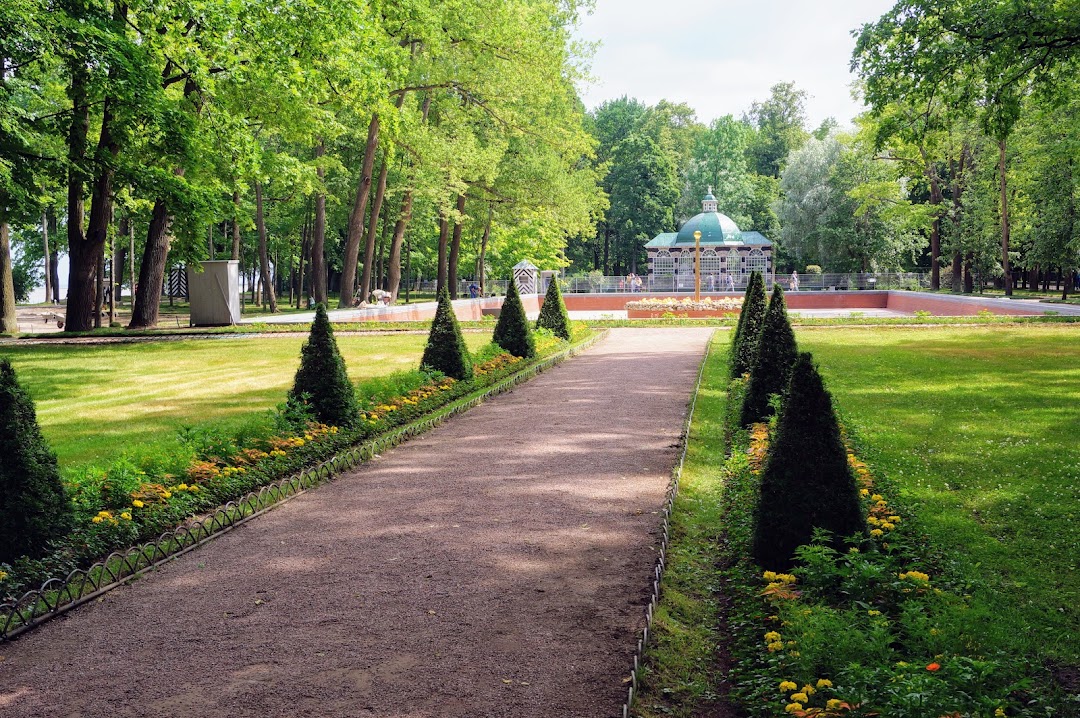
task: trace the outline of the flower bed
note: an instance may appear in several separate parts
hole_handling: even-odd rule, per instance
[[[787,573],[761,572],[747,557],[757,491],[770,438],[768,426],[759,423],[735,445],[723,472],[727,475],[722,502],[729,531],[724,553],[730,563],[725,590],[734,597],[728,617],[733,633],[732,696],[749,715],[830,718],[845,716],[888,716],[898,718],[1035,715],[1035,707],[1025,705],[1025,668],[1010,656],[985,654],[971,630],[963,587],[949,584],[905,511],[886,498],[894,489],[880,486],[867,465],[849,448],[849,464],[855,473],[869,530],[865,538],[849,541],[846,552],[833,549],[826,535],[797,550],[798,566]]]
[[[571,344],[543,331],[537,333],[538,358],[530,362],[491,348],[481,352],[473,380],[462,381],[417,371],[375,381],[386,388],[414,385],[388,397],[379,392],[359,397],[362,413],[359,425],[346,429],[288,416],[288,406],[279,407],[272,428],[259,431],[249,429],[229,437],[204,428],[180,430],[185,451],[175,456],[151,456],[138,460],[124,458],[105,468],[87,467],[66,483],[75,511],[75,528],[41,559],[20,559],[11,566],[0,563],[0,600],[9,603],[48,580],[87,566],[114,550],[152,539],[192,518],[337,454],[347,448],[407,424],[476,391],[491,386],[567,348]],[[579,329],[573,341],[585,340],[589,330]]]
[[[689,298],[668,298],[649,298],[628,302],[626,308],[629,319],[644,318],[649,319],[671,317],[701,318],[737,315],[741,311],[742,297],[722,297],[718,298],[706,297],[700,300]]]

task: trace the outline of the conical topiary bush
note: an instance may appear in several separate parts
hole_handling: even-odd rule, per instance
[[[301,361],[288,397],[291,402],[306,402],[316,420],[331,425],[346,427],[355,423],[359,417],[359,409],[356,402],[354,388],[347,375],[345,363],[341,356],[324,306],[320,303],[316,305],[316,315],[311,327],[309,337],[301,349]]]
[[[57,460],[41,432],[37,422],[33,400],[19,383],[10,360],[0,359],[0,562],[10,562],[24,555],[36,557],[44,553],[50,540],[64,535],[71,528],[71,509],[60,478]]]
[[[763,279],[761,273],[754,271],[748,282],[738,322],[732,342],[731,353],[731,378],[737,378],[751,371],[756,354],[758,339],[766,310],[766,299]]]
[[[497,344],[512,355],[524,358],[532,358],[535,354],[535,342],[516,286],[516,282],[511,278],[493,335],[493,342]]]
[[[767,420],[773,410],[769,402],[770,395],[783,394],[790,377],[791,368],[797,357],[797,345],[787,316],[783,290],[779,285],[775,285],[758,339],[757,351],[743,405],[742,416],[743,426]]]
[[[447,376],[460,380],[472,378],[473,374],[471,359],[463,338],[453,309],[448,290],[444,287],[439,293],[437,310],[431,326],[427,343],[420,366],[441,372]]]
[[[570,321],[557,278],[552,277],[535,327],[549,329],[557,336],[565,340],[570,340]]]
[[[809,353],[801,353],[793,366],[784,404],[779,415],[775,434],[766,456],[755,519],[752,554],[761,567],[771,570],[787,570],[792,564],[796,547],[810,543],[814,529],[825,529],[832,533],[836,548],[842,548],[842,539],[865,531],[855,478],[851,471],[830,397]]]

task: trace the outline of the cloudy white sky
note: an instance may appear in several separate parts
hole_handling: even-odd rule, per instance
[[[851,98],[849,64],[854,44],[850,31],[876,19],[892,6],[896,0],[597,0],[594,14],[584,17],[578,34],[584,40],[601,41],[591,64],[595,83],[580,90],[589,110],[610,99],[626,95],[653,104],[662,99],[689,104],[703,123],[730,113],[738,117],[756,100],[767,99],[771,85],[789,81],[808,93],[807,113],[812,128],[831,115],[846,126],[862,107]]]

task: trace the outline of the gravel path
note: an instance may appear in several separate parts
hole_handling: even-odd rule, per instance
[[[663,501],[687,405],[710,328],[618,330],[592,350],[398,448],[354,472],[289,503],[149,575],[6,645],[0,644],[0,716],[192,716],[209,717],[336,716],[402,718],[528,716],[597,718],[618,715],[651,581]]]

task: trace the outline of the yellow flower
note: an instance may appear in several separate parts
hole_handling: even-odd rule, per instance
[[[817,688],[821,689],[826,688],[831,688],[833,685],[831,680],[822,678],[817,680],[816,684]]]
[[[891,515],[887,517],[890,522],[896,523],[900,522],[901,518],[900,516],[895,515]]]
[[[104,520],[102,516],[96,516],[92,518],[92,522],[95,523],[100,523]]]
[[[816,693],[816,689],[810,684],[805,684],[802,689],[802,693],[808,695],[812,695]]]
[[[172,494],[170,491],[166,490],[161,494],[164,499],[168,499],[171,498]]]
[[[797,702],[793,702],[785,706],[785,712],[792,713],[797,711],[801,711],[803,708],[802,704]]]
[[[899,574],[899,579],[908,579],[908,578],[923,582],[929,582],[930,579],[928,574],[917,571],[907,571]]]
[[[842,701],[838,699],[833,698],[828,700],[825,707],[829,710],[837,710],[840,708]]]
[[[786,584],[794,584],[797,580],[795,576],[790,574],[782,574],[776,574],[776,580]]]
[[[305,443],[304,439],[298,438],[294,442],[297,447],[302,447]]]
[[[781,634],[775,631],[770,631],[764,635],[764,640],[768,643],[772,643],[781,640]]]
[[[881,615],[881,611],[875,610],[868,610],[867,612],[869,616],[879,616]]]
[[[890,522],[882,522],[880,525],[883,530],[889,531],[893,530],[896,526]]]
[[[777,580],[777,574],[772,571],[765,571],[762,576],[764,580],[772,582]]]
[[[790,698],[793,702],[804,703],[808,701],[808,696],[804,693],[800,692],[792,694]]]
[[[995,709],[994,718],[1005,718],[1006,714],[1003,708],[999,707]]]
[[[194,492],[198,492],[199,490],[199,486],[197,485],[192,485],[189,487],[189,491]],[[242,468],[240,471],[242,472]]]
[[[864,497],[869,496],[869,490],[865,488],[861,489],[860,490],[860,496]]]
[[[778,651],[783,650],[784,645],[780,642],[774,642],[768,644],[767,648],[770,653]]]
[[[2,581],[6,579],[8,575],[5,571],[0,571],[0,581]]]
[[[136,508],[140,508],[144,507],[144,503],[140,500],[136,499],[132,501],[132,506]]]
[[[880,529],[876,528],[870,531],[870,535],[873,537],[879,537],[883,536],[884,532]]]
[[[883,500],[883,496],[879,494],[874,494],[871,498],[872,501],[878,502]]]
[[[797,689],[797,684],[791,681],[782,681],[779,685],[779,691],[784,692],[793,691]]]
[[[188,489],[188,485],[186,483],[182,483],[175,487],[179,490],[183,491]]]
[[[98,516],[104,518],[106,518],[111,517],[111,513],[107,510],[103,510],[98,512]]]
[[[132,520],[132,516],[130,512],[125,511],[120,514],[120,517],[125,520]]]
[[[867,523],[871,525],[876,526],[881,523],[877,517],[873,516],[869,516],[867,519]]]

